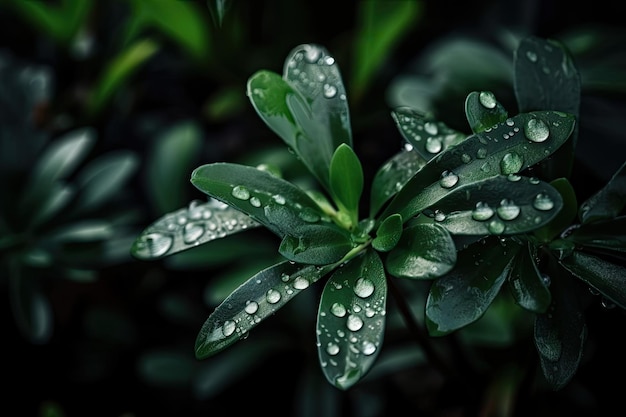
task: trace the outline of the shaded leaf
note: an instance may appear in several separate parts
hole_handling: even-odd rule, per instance
[[[504,107],[499,103],[492,91],[474,91],[467,95],[465,102],[465,113],[472,132],[477,133],[482,132],[498,124],[507,121],[508,113]]]
[[[376,232],[376,236],[372,241],[372,247],[377,250],[383,252],[387,252],[393,249],[399,241],[402,235],[402,217],[398,214],[394,214],[383,220]]]
[[[508,279],[511,291],[518,305],[527,310],[537,313],[545,313],[551,302],[551,294],[548,287],[549,283],[544,278],[539,270],[535,260],[536,258],[536,247],[526,243],[525,247],[520,248],[518,254],[514,257],[511,270]],[[508,239],[507,244],[512,246],[517,244]]]
[[[219,352],[248,335],[249,331],[255,327],[266,318],[272,315],[294,297],[331,270],[331,268],[321,268],[284,261],[261,271],[240,286],[225,299],[212,313],[204,323],[197,337],[195,345],[195,351],[197,359],[204,359]]]
[[[317,322],[317,340],[319,360],[325,376],[330,383],[344,391],[355,384],[369,371],[381,349],[384,335],[387,291],[386,277],[382,262],[375,251],[369,250],[362,255],[352,259],[342,267],[336,270],[325,285],[319,307]]]
[[[426,303],[426,323],[430,336],[440,336],[448,334],[474,322],[483,315],[497,295],[510,272],[513,257],[517,251],[502,245],[498,238],[478,242],[459,252],[455,267],[450,272],[434,281],[430,289]]]
[[[626,163],[625,161],[604,187],[581,204],[579,212],[579,218],[583,224],[590,223],[599,220],[612,218],[620,214],[626,205]]]
[[[437,224],[417,224],[405,228],[399,242],[389,253],[385,261],[385,267],[390,274],[397,277],[420,279],[430,279],[439,277],[452,269],[457,259],[457,251],[450,234],[441,226]]]
[[[561,208],[553,219],[549,223],[542,227],[535,230],[534,235],[538,238],[540,242],[550,242],[555,238],[573,222],[576,217],[578,204],[575,191],[571,183],[565,178],[560,178],[550,182],[550,185],[556,189],[562,197],[563,203]]]
[[[569,230],[566,239],[578,245],[590,248],[604,249],[611,251],[626,252],[626,216],[621,216],[616,218],[604,221],[597,221],[576,227]]]
[[[330,163],[330,171],[329,178],[333,199],[337,204],[341,211],[345,212],[351,220],[351,224],[355,226],[358,221],[358,212],[360,199],[363,189],[363,172],[360,161],[357,156],[349,145],[342,143],[335,151]]]

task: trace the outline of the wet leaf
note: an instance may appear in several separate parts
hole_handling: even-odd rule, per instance
[[[575,191],[571,183],[565,178],[560,178],[550,182],[550,185],[558,191],[562,198],[563,204],[557,215],[546,225],[534,231],[534,234],[540,242],[549,242],[554,239],[573,222],[576,218],[578,204]]]
[[[545,225],[555,217],[563,205],[561,194],[548,183],[536,179],[512,175],[510,176],[499,176],[457,188],[430,207],[434,212],[431,220],[445,227],[451,234],[466,235],[507,235],[524,233]]]
[[[605,297],[609,299],[622,308],[626,310],[626,267],[612,263],[596,256],[579,251],[575,251],[568,257],[566,257],[560,261],[561,265],[575,276],[598,291]]]
[[[586,247],[620,252],[626,252],[626,216],[621,216],[605,221],[596,221],[591,223],[585,224],[571,230],[566,239],[574,244]]]
[[[370,208],[370,216],[373,218],[383,205],[401,189],[404,185],[426,162],[417,152],[404,148],[382,165],[376,173],[371,185]]]
[[[455,146],[450,148],[431,160],[411,178],[392,200],[383,212],[382,218],[393,213],[400,213],[405,222],[416,214],[433,205],[456,188],[479,182],[486,179],[503,175],[515,174],[535,164],[550,155],[569,137],[574,125],[574,117],[564,113],[549,111],[540,111],[520,114],[486,131],[470,136]]]
[[[352,148],[343,142],[335,151],[331,160],[329,178],[333,199],[337,204],[341,211],[346,213],[351,220],[352,225],[358,224],[358,216],[359,204],[363,188],[363,172],[360,161]]]
[[[525,247],[520,248],[518,254],[514,257],[512,267],[508,281],[513,295],[518,305],[527,310],[537,313],[545,313],[551,302],[551,294],[548,287],[549,283],[542,275],[535,261],[536,255],[536,248],[532,245],[527,244]],[[510,240],[507,240],[507,246],[517,245]]]
[[[434,281],[430,289],[426,304],[426,323],[430,336],[440,336],[448,334],[472,323],[481,318],[497,295],[510,272],[512,259],[517,251],[501,244],[498,238],[474,243],[467,248],[459,251],[456,265],[450,272]]]
[[[343,390],[347,390],[367,374],[374,362],[382,346],[385,326],[387,287],[385,274],[382,262],[375,251],[369,250],[362,255],[351,260],[342,267],[336,270],[325,285],[319,307],[317,323],[317,341],[319,358],[323,373],[330,383]]]
[[[537,315],[534,328],[534,338],[544,376],[553,390],[558,390],[564,387],[576,373],[583,354],[583,350],[587,335],[587,328],[578,296],[574,292],[575,287],[572,282],[565,282],[562,274],[555,273],[551,284],[553,297],[553,301],[546,313]]]
[[[261,271],[253,276],[234,291],[213,311],[203,325],[197,337],[195,345],[196,358],[201,359],[209,357],[219,352],[248,335],[250,331],[266,318],[274,314],[295,296],[315,282],[332,269],[297,264],[288,261],[284,261]]]
[[[293,49],[285,61],[283,77],[268,71],[258,71],[249,78],[247,86],[247,94],[256,111],[268,126],[282,138],[326,190],[330,191],[329,180],[329,168],[331,159],[336,148],[343,143],[352,146],[352,133],[345,89],[337,63],[324,47],[316,45],[303,44]]]
[[[579,211],[579,217],[582,223],[585,224],[600,220],[612,218],[620,214],[626,205],[626,163],[625,161],[604,187],[593,195],[582,204]]]
[[[468,136],[463,133],[456,131],[448,127],[445,123],[435,120],[422,114],[417,111],[407,107],[400,107],[393,110],[391,114],[396,125],[403,137],[422,158],[427,161],[448,148],[462,141]]]
[[[499,103],[492,91],[473,91],[466,97],[465,106],[465,113],[472,132],[477,133],[482,132],[500,123],[505,122],[508,116],[508,111]]]
[[[399,241],[402,235],[402,217],[398,214],[394,214],[383,220],[383,221],[376,232],[376,236],[372,242],[372,247],[377,250],[383,252],[387,252],[393,249]]]
[[[259,226],[261,225],[244,213],[214,199],[209,199],[208,203],[197,200],[190,202],[189,206],[164,215],[146,228],[134,241],[131,248],[131,254],[135,257],[143,260],[156,259],[192,248],[204,243]]]
[[[397,277],[417,279],[430,279],[442,276],[453,268],[457,258],[457,251],[451,236],[443,227],[437,224],[417,224],[405,228],[397,245],[389,253],[385,261],[385,267],[390,274]]]

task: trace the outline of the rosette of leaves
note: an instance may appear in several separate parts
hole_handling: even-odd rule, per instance
[[[3,185],[3,197],[0,204],[0,263],[2,282],[8,289],[9,300],[17,327],[28,340],[34,343],[47,343],[53,331],[53,311],[46,293],[51,280],[60,278],[78,281],[91,281],[97,278],[99,268],[129,259],[128,252],[122,248],[129,246],[129,228],[125,226],[133,213],[126,208],[121,211],[116,197],[137,166],[137,159],[133,153],[122,151],[99,155],[90,154],[96,142],[96,132],[90,128],[78,128],[54,137],[36,124],[38,112],[47,106],[52,79],[49,71],[17,62],[8,54],[1,54],[0,59],[0,179]]]
[[[546,182],[519,174],[554,153],[569,137],[576,123],[573,114],[541,109],[508,117],[500,105],[495,107],[493,97],[478,92],[467,97],[469,125],[490,126],[467,137],[443,138],[441,151],[428,160],[412,149],[405,148],[377,170],[371,186],[370,207],[366,216],[361,216],[364,181],[363,168],[353,148],[348,103],[338,64],[324,47],[305,43],[293,49],[285,60],[283,75],[261,69],[248,79],[247,94],[258,115],[278,135],[316,180],[317,188],[304,189],[272,170],[221,161],[196,167],[191,176],[191,183],[210,197],[208,211],[185,209],[184,219],[173,226],[171,213],[154,222],[137,239],[131,252],[139,259],[156,259],[261,225],[280,237],[279,253],[283,260],[255,274],[233,291],[209,316],[197,336],[195,351],[199,360],[216,354],[248,335],[251,330],[300,293],[323,279],[324,284],[319,302],[316,333],[319,361],[324,375],[332,385],[345,390],[357,383],[372,368],[384,340],[388,279],[434,280],[452,270],[457,260],[456,236],[505,236],[531,232],[549,223],[561,209],[563,201],[557,189]],[[536,207],[537,198],[549,200],[553,206]],[[188,239],[188,229],[198,231],[194,239]],[[485,216],[486,209],[493,210],[492,216]],[[414,121],[408,114],[407,126]]]

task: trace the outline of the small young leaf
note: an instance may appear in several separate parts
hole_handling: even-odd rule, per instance
[[[394,214],[383,220],[376,233],[376,237],[373,239],[372,244],[373,248],[382,252],[387,252],[393,249],[401,238],[402,232],[402,217],[398,214]]]
[[[284,261],[261,271],[253,276],[234,291],[217,307],[204,323],[197,337],[195,345],[195,354],[198,359],[204,359],[219,352],[248,335],[249,331],[265,319],[275,313],[295,296],[329,272],[331,268],[321,268],[313,266],[306,266],[290,262]]]
[[[482,316],[497,295],[510,272],[512,258],[516,252],[501,244],[498,238],[471,244],[468,248],[459,251],[456,266],[447,274],[434,281],[430,289],[426,304],[426,323],[430,336],[442,336],[457,330],[474,322]]]
[[[386,218],[389,214],[400,213],[405,222],[421,211],[432,205],[456,188],[500,175],[515,174],[533,165],[547,157],[566,141],[575,125],[573,115],[551,111],[539,111],[520,114],[501,123],[488,131],[474,134],[455,146],[450,148],[431,160],[411,178],[387,206],[380,218]]]
[[[442,122],[433,120],[408,107],[400,107],[393,110],[391,115],[404,139],[412,146],[414,151],[427,161],[448,148],[464,140],[468,136],[460,132],[456,131],[450,128]]]
[[[556,273],[552,277],[551,285],[553,297],[553,301],[547,312],[536,316],[534,328],[534,338],[544,376],[553,390],[558,390],[564,387],[576,373],[582,357],[584,345],[587,337],[587,329],[581,305],[579,305],[579,298],[574,291],[575,287],[571,281],[566,281],[562,274]]]
[[[343,142],[335,151],[331,160],[329,178],[331,191],[334,199],[341,211],[345,212],[349,216],[354,226],[358,221],[358,212],[360,199],[363,189],[363,171],[359,159],[350,146]]]
[[[551,302],[551,294],[548,288],[548,283],[544,279],[536,264],[535,259],[536,249],[531,245],[526,245],[526,248],[520,248],[518,254],[514,257],[512,267],[508,281],[513,295],[517,303],[523,308],[530,311],[538,313],[545,313]],[[511,240],[507,240],[507,245],[517,245]]]
[[[319,359],[325,376],[330,383],[343,390],[347,390],[361,379],[369,371],[381,349],[384,335],[387,291],[386,277],[382,262],[375,250],[368,250],[363,255],[352,259],[333,274],[325,285],[319,307],[317,323],[317,341]]]
[[[398,244],[389,253],[385,262],[386,269],[392,275],[397,277],[417,279],[430,279],[439,277],[451,270],[456,262],[457,256],[456,247],[449,233],[441,226],[437,224],[417,224],[405,228]]]
[[[197,200],[192,201],[189,206],[167,214],[159,219],[143,230],[133,243],[131,249],[131,254],[135,257],[143,260],[156,259],[198,246],[198,245],[236,233],[241,232],[260,225],[245,214],[238,210],[216,200],[211,199],[205,204]]]
[[[583,203],[580,208],[579,213],[579,217],[582,223],[585,224],[600,220],[612,218],[618,215],[626,206],[626,161],[612,177],[606,185]]]
[[[474,91],[469,94],[466,98],[465,105],[465,111],[466,117],[471,128],[474,133],[482,132],[496,125],[505,121],[508,117],[508,113],[504,107],[498,102],[494,94],[490,91],[482,91],[478,92]]]

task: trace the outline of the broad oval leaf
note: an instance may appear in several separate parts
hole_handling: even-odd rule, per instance
[[[539,270],[535,261],[536,249],[528,243],[525,248],[521,248],[516,257],[514,257],[511,272],[508,281],[513,295],[518,305],[527,310],[537,313],[545,313],[551,302],[551,294],[548,287],[548,283]],[[507,245],[516,245],[511,240],[507,240]]]
[[[393,249],[399,241],[402,235],[402,217],[398,214],[394,214],[383,220],[383,221],[376,232],[376,236],[372,241],[372,247],[377,250],[383,252],[387,252]]]
[[[462,141],[468,136],[463,133],[456,131],[450,128],[443,122],[434,120],[409,107],[400,107],[393,110],[391,114],[394,121],[402,136],[422,158],[427,161],[448,148]]]
[[[330,383],[344,391],[355,384],[369,371],[382,347],[385,325],[387,286],[385,272],[379,255],[373,250],[367,250],[364,254],[352,259],[333,273],[324,288],[319,306],[317,322],[317,341],[319,360],[325,376]]]
[[[555,271],[551,284],[553,296],[553,300],[547,312],[536,316],[534,328],[534,339],[544,376],[553,390],[558,390],[564,387],[576,373],[583,354],[583,350],[587,335],[587,329],[582,308],[579,304],[579,297],[575,292],[573,282],[564,282],[564,277]]]
[[[331,190],[334,200],[342,211],[346,213],[352,221],[352,225],[356,225],[358,221],[358,212],[360,199],[363,189],[363,172],[360,161],[357,156],[349,145],[342,143],[335,151],[331,160],[329,177]]]
[[[538,179],[512,175],[504,176],[503,175],[457,188],[430,207],[434,214],[433,220],[444,227],[451,233],[457,235],[507,235],[524,233],[538,228],[548,223],[556,216],[563,205],[562,197],[558,191],[549,184]]]
[[[296,295],[318,280],[332,269],[307,266],[288,261],[284,261],[261,271],[249,279],[232,292],[212,313],[204,323],[197,337],[195,345],[195,354],[198,359],[204,359],[219,352],[248,335],[249,331],[269,316],[274,314]]]
[[[626,206],[626,161],[612,177],[604,187],[589,198],[581,205],[579,212],[579,217],[582,223],[585,224],[600,220],[612,218],[618,215]]]
[[[501,175],[515,174],[535,164],[548,156],[566,141],[572,131],[574,124],[574,116],[551,110],[520,114],[486,131],[472,135],[457,145],[450,148],[431,160],[411,178],[392,200],[383,213],[382,219],[393,213],[401,214],[405,222],[421,211],[435,203],[456,188]]]
[[[472,323],[479,319],[483,315],[497,295],[510,272],[512,258],[518,252],[501,244],[498,238],[491,240],[484,240],[473,244],[463,250],[459,251],[456,266],[447,274],[434,281],[430,289],[426,303],[426,323],[430,336],[442,336],[448,334]]]
[[[191,174],[191,183],[201,191],[245,213],[281,237],[285,237],[285,228],[290,228],[298,224],[309,224],[316,223],[326,216],[313,199],[303,190],[295,185],[268,172],[250,166],[228,163],[213,163],[196,168]],[[289,219],[301,219],[287,226],[283,224],[283,217],[271,218],[267,216],[268,208],[284,207],[278,212],[283,213],[288,211],[292,213]]]
[[[472,132],[477,133],[482,132],[507,119],[508,113],[504,107],[499,103],[492,91],[474,91],[467,95],[465,102],[465,113]]]
[[[131,254],[135,257],[143,260],[156,259],[195,247],[201,244],[252,228],[261,225],[244,213],[223,203],[210,198],[208,202],[203,202],[196,200],[190,202],[189,206],[164,215],[146,228],[134,241],[131,248]]]
[[[605,260],[596,256],[585,253],[581,251],[575,251],[569,256],[559,261],[561,265],[576,277],[592,287],[606,297],[622,308],[626,310],[626,267]]]
[[[400,240],[394,249],[390,251],[385,261],[385,267],[390,274],[397,277],[417,279],[430,279],[439,277],[452,269],[457,259],[457,251],[451,236],[443,227],[437,224],[417,224],[405,228]]]
[[[293,49],[285,60],[283,76],[267,71],[259,71],[249,78],[247,85],[247,94],[258,114],[272,130],[276,132],[295,153],[326,190],[330,190],[329,179],[329,166],[334,151],[342,142],[352,147],[352,134],[346,94],[337,63],[324,47],[311,44],[303,44]]]
[[[414,152],[412,146],[404,148],[392,157],[379,168],[375,175],[371,185],[370,206],[370,216],[374,217],[383,205],[399,191],[406,183],[419,169],[423,167],[426,162],[417,152]]]

